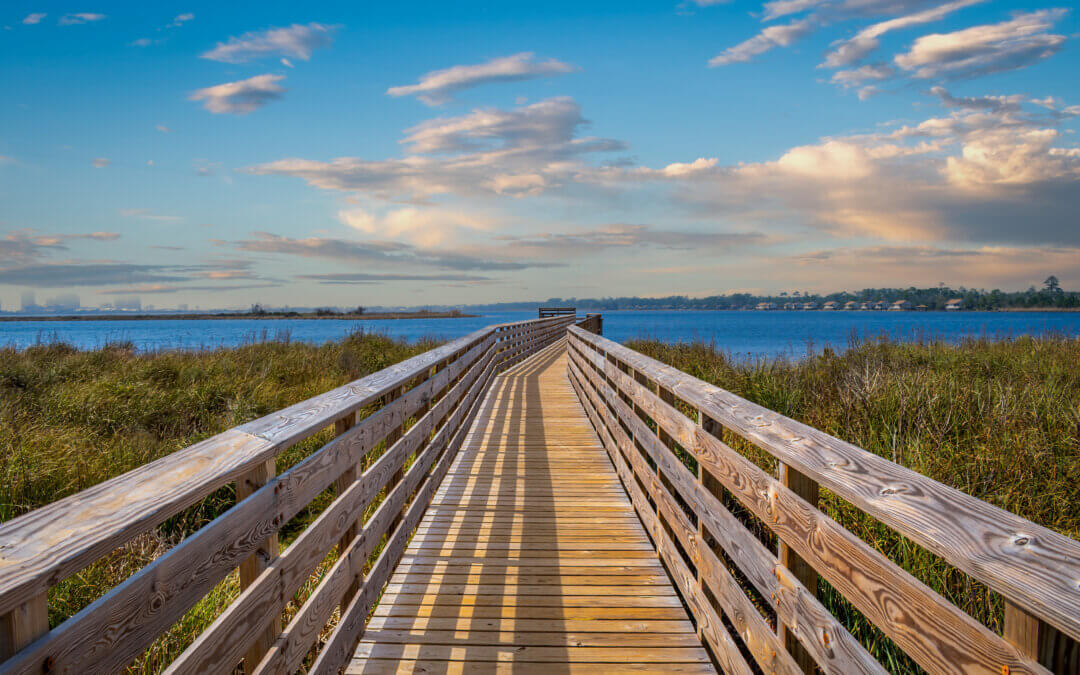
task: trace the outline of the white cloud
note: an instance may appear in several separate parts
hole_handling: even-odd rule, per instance
[[[155,129],[163,133],[171,133],[172,130],[168,127],[160,124],[155,126]]]
[[[763,20],[767,21],[792,14],[799,13],[819,6],[826,3],[828,0],[774,0],[776,1],[764,3],[765,14]]]
[[[29,13],[22,21],[22,23],[28,25],[35,25],[40,23],[47,15],[46,13]]]
[[[288,68],[294,68],[294,66],[290,60],[284,57],[280,58],[280,63],[284,66]]]
[[[846,88],[859,87],[868,82],[882,81],[890,78],[896,73],[890,66],[883,64],[865,65],[855,69],[841,70],[834,73],[830,81],[834,84],[840,85]]]
[[[106,15],[98,13],[73,13],[63,15],[58,21],[58,25],[76,25],[100,21],[106,18]]]
[[[247,114],[272,101],[279,99],[286,90],[276,83],[286,78],[282,75],[264,74],[243,80],[225,83],[197,90],[189,96],[189,100],[202,101],[205,109],[216,114],[228,113],[235,114]]]
[[[826,56],[823,66],[833,68],[848,66],[857,62],[879,47],[879,38],[886,33],[940,20],[949,14],[959,9],[985,1],[983,0],[955,0],[931,9],[877,23],[863,29],[850,39],[834,43],[834,47]]]
[[[497,58],[481,64],[455,66],[447,69],[430,72],[422,76],[417,84],[388,88],[387,94],[395,97],[417,95],[420,100],[429,105],[438,105],[450,101],[454,94],[465,89],[495,82],[512,82],[568,73],[577,70],[575,66],[552,59],[540,62],[533,61],[533,53],[524,52],[505,57]]]
[[[249,32],[239,37],[231,37],[227,43],[218,43],[213,49],[201,54],[201,58],[229,63],[242,63],[255,59],[278,54],[306,61],[310,59],[312,51],[317,48],[329,47],[332,42],[332,35],[337,27],[318,23],[312,23],[305,25],[295,24],[285,28],[273,28],[259,32]]]
[[[185,23],[190,21],[194,19],[194,13],[183,13],[176,16],[173,20],[167,27],[180,27]]]
[[[106,168],[111,164],[111,160],[108,158],[100,157],[92,160],[92,166],[95,168]]]
[[[1046,33],[1055,23],[1066,14],[1068,10],[1054,9],[1016,14],[1013,19],[1001,23],[977,26],[949,33],[922,36],[915,41],[909,51],[895,57],[896,64],[918,78],[952,78],[969,77],[1025,67],[1054,55],[1066,40],[1065,36]]]
[[[429,247],[440,246],[456,239],[461,230],[490,230],[494,225],[490,219],[457,210],[438,207],[406,207],[390,210],[378,216],[363,208],[354,208],[339,210],[338,217],[341,222],[363,233],[387,239],[404,239],[420,246]]]
[[[1017,112],[1021,110],[1021,105],[1025,97],[1021,95],[1001,96],[959,97],[954,96],[942,86],[935,86],[930,89],[930,93],[938,97],[946,107],[955,108],[961,108],[969,110],[984,110],[996,112]],[[1032,100],[1032,103],[1041,104],[1039,100]]]
[[[1055,142],[1061,139],[1057,129],[1029,129],[1018,132],[1011,129],[992,129],[973,133],[965,140],[961,156],[947,158],[944,174],[950,183],[967,189],[984,190],[1000,186],[1021,186],[1065,180],[1072,183],[1080,181],[1080,149],[1055,147]]]
[[[816,27],[816,21],[812,17],[781,25],[771,26],[764,29],[756,36],[726,50],[709,61],[710,66],[721,66],[750,61],[752,58],[779,46],[788,46],[812,32]]]
[[[576,132],[587,123],[577,103],[568,98],[554,98],[511,110],[481,109],[462,116],[429,120],[407,130],[402,143],[411,153],[400,159],[370,160],[354,157],[342,157],[328,162],[302,159],[284,159],[248,168],[251,173],[297,176],[320,188],[364,192],[381,199],[425,200],[434,195],[535,195],[557,186],[581,168],[580,157],[622,150],[625,146],[617,140],[592,137],[576,138]]]
[[[155,41],[149,38],[139,38],[130,43],[130,46],[139,47],[146,47],[155,44]]]

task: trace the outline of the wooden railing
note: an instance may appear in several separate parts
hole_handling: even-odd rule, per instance
[[[577,321],[576,326],[595,335],[602,335],[602,315],[600,314],[591,313],[586,315],[586,317]]]
[[[538,318],[548,318],[560,316],[571,316],[576,314],[576,309],[573,307],[540,307],[538,310]]]
[[[880,673],[886,670],[817,598],[819,575],[923,669],[937,673],[1075,672],[1080,665],[1080,543],[828,435],[763,408],[576,326],[569,337],[568,374],[703,638],[727,673],[755,673],[748,659],[766,673],[812,673],[815,666],[828,673]],[[1005,634],[1000,636],[943,598],[815,507],[822,487],[1005,597]],[[778,475],[770,474],[731,447],[736,436],[770,453],[780,464]],[[770,550],[745,522],[776,535],[780,550]]]
[[[564,336],[576,317],[568,316],[491,326],[339,388],[225,432],[128,473],[0,525],[0,671],[7,673],[115,673],[131,663],[237,568],[242,591],[169,667],[169,672],[230,672],[243,661],[245,673],[294,672],[303,664],[337,607],[341,617],[308,672],[333,673],[346,662],[373,606],[467,432],[477,402],[495,374]],[[47,600],[49,589],[231,482],[236,484],[237,504],[73,616],[49,630]],[[334,486],[337,496],[284,552],[278,548],[278,531],[323,492]],[[293,445],[333,426],[336,438],[277,476],[275,458]],[[284,608],[336,545],[338,558],[283,627],[280,622]],[[382,501],[366,521],[362,514],[382,496]],[[373,412],[357,420],[360,410]]]

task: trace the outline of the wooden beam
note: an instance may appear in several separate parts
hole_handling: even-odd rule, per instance
[[[816,570],[785,543],[781,538],[777,537],[779,563],[788,568],[792,575],[800,581],[809,593],[817,597],[818,575]],[[779,466],[778,477],[781,483],[790,489],[797,495],[816,508],[819,500],[819,488],[817,483],[800,472],[781,462]],[[777,632],[788,650],[805,673],[811,675],[816,672],[816,663],[809,653],[789,630],[785,622],[777,620]]]
[[[239,574],[241,591],[250,586],[271,564],[279,556],[279,544],[276,530],[261,543],[258,549],[239,565]],[[238,504],[269,482],[276,474],[276,462],[270,458],[236,481],[236,499]],[[252,671],[273,643],[281,629],[281,616],[275,616],[245,654],[244,659],[245,668]]]
[[[342,475],[335,481],[336,494],[339,499],[343,495],[362,472],[362,468],[358,465],[352,465],[344,471]],[[359,514],[354,524],[345,530],[337,546],[338,555],[340,556],[346,551],[362,525],[362,514]],[[335,435],[339,437],[355,425],[358,413],[353,412],[335,422]],[[352,584],[347,589],[341,603],[341,608],[344,609],[360,587],[360,579],[359,574]]]
[[[43,593],[16,607],[8,613],[0,616],[0,661],[6,660],[35,639],[49,630],[47,599],[47,594]]]

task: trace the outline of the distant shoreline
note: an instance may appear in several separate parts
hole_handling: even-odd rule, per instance
[[[336,320],[382,320],[475,318],[481,315],[463,313],[455,311],[445,312],[422,312],[394,312],[357,314],[353,313],[333,314],[300,313],[232,314],[225,313],[191,314],[75,315],[18,316],[10,317],[0,317],[0,322],[115,321],[140,320],[278,320],[299,319]]]

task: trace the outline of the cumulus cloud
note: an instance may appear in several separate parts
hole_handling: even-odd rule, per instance
[[[22,21],[22,23],[28,25],[35,25],[40,23],[47,15],[46,13],[29,13]]]
[[[98,13],[72,13],[63,15],[58,21],[58,24],[63,26],[72,25],[76,25],[100,21],[105,19],[106,15]]]
[[[964,78],[1025,67],[1050,57],[1059,51],[1066,39],[1063,35],[1048,33],[1055,23],[1067,13],[1063,8],[1016,14],[1011,20],[999,23],[977,26],[949,33],[922,36],[915,41],[908,52],[897,55],[894,59],[896,64],[917,78]]]
[[[280,99],[286,90],[277,83],[285,79],[283,75],[265,74],[238,81],[225,83],[197,90],[189,96],[189,100],[202,101],[205,109],[216,114],[230,113],[235,114],[247,114],[273,101]]]
[[[578,69],[574,66],[554,59],[538,62],[533,60],[534,53],[524,52],[505,57],[495,58],[482,64],[460,65],[427,73],[416,84],[389,88],[386,93],[395,97],[415,95],[427,105],[439,105],[452,100],[454,94],[462,90],[486,84],[504,82],[514,82],[568,73]]]
[[[332,44],[332,35],[337,27],[318,23],[311,23],[306,25],[296,24],[283,28],[273,28],[263,31],[246,33],[239,37],[231,37],[227,43],[219,42],[213,49],[201,54],[201,58],[229,63],[242,63],[269,56],[282,56],[295,58],[305,61],[309,60],[314,49],[328,47]]]
[[[709,61],[710,66],[715,67],[750,61],[755,57],[776,47],[788,46],[809,34],[816,28],[816,22],[812,17],[781,25],[770,26],[764,29],[757,35],[739,44],[727,49]]]
[[[419,245],[430,247],[440,245],[454,238],[457,232],[464,230],[489,230],[495,225],[490,219],[453,209],[429,207],[404,207],[378,215],[361,208],[340,209],[338,216],[341,222],[365,234],[394,239],[405,239]]]
[[[623,143],[612,139],[577,136],[577,132],[587,124],[577,103],[568,98],[554,98],[511,110],[481,109],[459,117],[433,119],[406,130],[402,144],[412,153],[400,159],[370,160],[353,157],[342,157],[329,161],[285,159],[250,167],[249,172],[262,175],[287,175],[299,177],[320,188],[364,192],[376,197],[418,200],[451,193],[460,195],[495,194],[514,196],[536,195],[557,186],[581,168],[580,157],[597,153],[607,153],[626,149]]]

